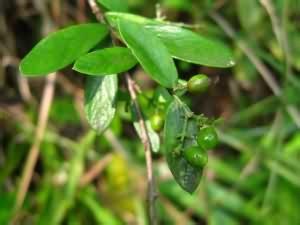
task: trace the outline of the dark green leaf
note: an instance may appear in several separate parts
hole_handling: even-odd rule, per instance
[[[189,117],[191,112],[188,108],[178,97],[174,97],[173,102],[169,106],[167,111],[165,124],[164,131],[164,151],[167,161],[169,167],[177,183],[185,190],[191,193],[194,192],[198,185],[202,174],[202,169],[197,168],[190,165],[183,156],[182,152],[188,147],[194,145],[198,145],[195,138],[198,132],[198,126],[195,120]],[[184,135],[184,140],[181,139],[181,135]]]
[[[128,10],[128,1],[126,0],[97,0],[98,3],[102,5],[106,8],[112,11],[123,12],[129,11]]]
[[[20,69],[23,75],[32,76],[46,75],[56,71],[65,67],[70,64],[83,54],[87,52],[106,36],[108,33],[108,29],[103,25],[94,23],[96,24],[85,24],[73,26],[60,30],[51,34],[39,42],[25,57],[21,62]]]
[[[134,66],[137,62],[137,61],[128,48],[116,47],[111,48],[107,48],[102,50],[95,51],[87,54],[79,58],[75,63],[73,69],[81,73],[91,75],[100,76],[120,73],[128,70]]]
[[[146,25],[145,28],[156,34],[163,42],[173,57],[178,59],[192,63],[209,66],[216,67],[230,67],[234,65],[233,55],[229,48],[224,45],[218,41],[209,39],[186,29],[182,28],[178,26],[170,25]]]
[[[117,92],[117,75],[108,75],[110,76],[98,77],[88,77],[85,89],[85,111],[88,121],[92,128],[96,130],[98,133],[102,133],[110,124],[114,116],[116,110],[115,105],[115,100]]]
[[[155,80],[163,86],[165,87],[172,88],[176,84],[178,77],[177,71],[174,63],[168,51],[161,41],[153,34],[145,29],[142,25],[123,19],[119,21],[119,28],[122,38],[126,43],[142,66],[145,71]]]
[[[156,153],[159,152],[160,146],[160,141],[159,136],[153,129],[149,120],[147,119],[146,118],[145,123],[146,127],[149,137],[152,151]],[[142,134],[141,128],[137,114],[136,110],[135,110],[134,106],[131,106],[131,110],[132,114],[133,124],[136,131],[140,138],[141,138]]]

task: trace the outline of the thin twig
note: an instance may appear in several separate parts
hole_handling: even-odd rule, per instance
[[[28,190],[29,185],[33,174],[34,168],[36,164],[38,158],[40,145],[43,139],[43,138],[47,124],[49,111],[53,97],[55,84],[56,74],[54,73],[47,76],[40,108],[38,121],[35,133],[35,138],[32,147],[31,147],[26,161],[17,195],[16,204],[16,210],[20,209],[23,203]]]
[[[155,185],[154,181],[153,172],[152,160],[151,151],[151,146],[149,137],[145,122],[138,103],[137,101],[137,97],[136,92],[134,86],[134,82],[131,77],[127,74],[125,75],[126,79],[128,88],[134,108],[137,113],[138,121],[140,125],[141,129],[141,135],[140,137],[142,142],[144,146],[146,160],[147,172],[148,191],[148,195],[147,199],[149,204],[148,205],[148,213],[150,224],[157,224],[157,220],[155,210],[155,200],[157,196],[155,189]]]
[[[157,221],[155,209],[155,202],[157,195],[155,188],[155,184],[153,174],[152,158],[151,151],[151,146],[149,137],[145,122],[138,103],[137,100],[136,87],[136,83],[132,79],[128,73],[125,75],[126,79],[128,88],[131,98],[132,102],[137,113],[138,119],[141,129],[141,134],[140,138],[144,146],[146,163],[147,171],[147,185],[148,189],[147,193],[148,209],[149,224],[153,225],[157,224]],[[102,14],[99,8],[94,0],[88,0],[90,6],[97,19],[101,22],[105,22]],[[114,37],[111,38],[114,39]]]
[[[278,43],[284,54],[285,61],[286,65],[286,80],[290,79],[291,73],[291,56],[288,41],[287,32],[285,32],[285,23],[286,25],[285,19],[287,16],[287,10],[289,2],[289,0],[286,0],[284,3],[282,21],[280,21],[275,9],[274,4],[269,0],[259,0],[262,5],[266,10],[270,18],[272,26],[273,31],[276,37]]]
[[[280,86],[279,86],[274,78],[273,74],[271,72],[265,65],[255,54],[252,49],[248,46],[246,42],[242,40],[238,40],[237,36],[236,38],[236,33],[229,23],[225,20],[222,16],[215,12],[213,12],[212,14],[211,12],[211,17],[225,32],[229,37],[235,40],[236,40],[238,46],[246,55],[249,59],[255,66],[258,71],[268,86],[272,91],[274,95],[281,99],[281,96],[282,92]],[[286,105],[286,110],[299,129],[300,127],[300,115],[298,111],[295,107],[290,105]]]
[[[20,95],[24,102],[29,103],[33,100],[29,85],[27,78],[23,77],[18,71],[17,73],[17,82]],[[18,67],[19,63],[19,59],[15,57],[11,56],[4,56],[2,59],[3,68],[9,65],[13,66],[16,68]]]
[[[271,1],[267,0],[260,0],[261,5],[265,8],[271,20],[272,26],[273,31],[280,46],[281,48],[282,46],[282,35],[280,27],[280,23],[278,18],[275,12],[274,6],[273,5]]]
[[[2,37],[4,37],[4,47],[1,46],[0,53],[1,53],[5,56],[2,59],[3,66],[12,65],[16,68],[17,68],[19,64],[19,60],[16,56],[15,58],[16,52],[16,47],[14,37],[11,32],[7,27],[5,21],[5,17],[0,16],[0,24],[1,28],[0,32],[0,36],[2,35],[1,33],[6,34]],[[28,103],[32,101],[30,100],[33,100],[27,78],[20,76],[19,72],[17,72],[17,82],[20,95],[25,102]],[[1,51],[2,48],[2,53]]]
[[[88,2],[93,13],[96,17],[98,21],[103,22],[104,20],[103,14],[102,13],[95,0],[88,0]]]
[[[33,98],[32,97],[29,84],[28,81],[28,79],[20,75],[22,74],[18,73],[17,76],[17,80],[18,86],[20,93],[21,96],[24,102],[25,101],[26,103],[30,103]]]
[[[99,176],[99,175],[107,165],[111,162],[112,158],[112,154],[108,154],[106,155],[95,163],[85,174],[84,173],[80,179],[80,186],[85,186],[90,183],[96,178]]]

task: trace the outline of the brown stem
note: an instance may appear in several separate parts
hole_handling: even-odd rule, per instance
[[[88,0],[88,2],[93,13],[96,17],[98,21],[103,22],[104,20],[103,14],[102,13],[95,0]]]
[[[147,170],[147,175],[148,193],[147,197],[148,205],[148,211],[149,221],[151,225],[153,224],[157,224],[156,214],[155,209],[155,200],[157,196],[155,189],[155,186],[153,174],[153,169],[151,151],[151,146],[149,137],[146,125],[138,103],[137,101],[137,97],[135,87],[135,83],[129,75],[130,74],[125,75],[126,79],[128,88],[134,108],[137,113],[138,119],[141,129],[141,133],[140,137],[142,142],[144,146],[146,162]]]
[[[30,150],[26,161],[21,180],[19,189],[17,194],[16,205],[16,210],[20,209],[24,201],[26,194],[28,190],[29,186],[38,157],[40,145],[44,136],[45,131],[47,124],[49,111],[53,97],[54,93],[54,85],[56,77],[56,73],[47,76],[40,108],[38,122],[37,127],[35,133],[35,138],[32,146]]]
[[[146,163],[147,171],[147,187],[148,189],[147,194],[148,210],[149,224],[153,225],[157,224],[157,221],[155,209],[155,200],[157,196],[155,189],[155,185],[153,175],[153,170],[151,150],[151,146],[149,137],[144,118],[143,117],[139,105],[137,101],[136,89],[136,83],[132,79],[128,73],[125,75],[129,92],[134,106],[137,113],[138,118],[141,129],[141,134],[140,139],[144,146]],[[98,20],[105,23],[105,21],[101,11],[94,0],[87,0],[93,12]],[[114,40],[113,32],[111,32],[112,39]]]
[[[112,158],[112,154],[108,154],[94,164],[80,179],[80,186],[85,186],[90,183],[99,176],[106,166],[111,162]]]

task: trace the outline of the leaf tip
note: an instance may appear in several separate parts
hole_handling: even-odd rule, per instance
[[[229,67],[235,66],[236,65],[236,61],[235,63],[234,59],[233,59],[229,60],[229,61],[227,65]]]
[[[29,73],[26,67],[26,62],[24,61],[25,57],[23,60],[22,59],[19,65],[19,71],[22,76],[26,76],[27,77],[32,76],[34,75],[30,74],[30,71]]]

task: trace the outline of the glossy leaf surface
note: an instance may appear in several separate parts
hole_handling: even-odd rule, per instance
[[[86,24],[71,26],[53,33],[48,36],[39,42],[25,57],[21,62],[20,66],[20,70],[24,75],[31,76],[47,75],[48,74],[54,72],[67,66],[70,64],[83,54],[87,52],[92,48],[108,34],[108,29],[103,25],[94,23],[96,24]]]
[[[188,163],[186,159],[183,156],[183,152],[186,148],[190,146],[197,145],[196,138],[195,138],[198,132],[198,127],[196,121],[190,118],[188,119],[190,111],[186,105],[177,97],[173,97],[175,98],[169,106],[167,111],[165,124],[164,131],[164,153],[167,160],[168,165],[176,181],[184,190],[191,193],[195,191],[200,181],[202,173],[202,169],[200,168],[194,167]],[[182,141],[181,137],[183,134],[185,137]]]
[[[108,75],[110,76],[98,77],[88,77],[86,82],[85,93],[85,106],[84,106],[87,119],[92,128],[96,130],[98,133],[102,133],[110,124],[115,114],[116,109],[115,106],[115,100],[117,92],[117,75]]]
[[[214,67],[230,67],[234,65],[234,62],[232,52],[225,45],[218,41],[209,39],[191,31],[178,26],[170,25],[145,25],[146,29],[152,32],[161,39],[173,57],[178,59],[192,63]]]
[[[79,58],[75,63],[73,69],[81,73],[91,75],[100,76],[120,73],[128,70],[132,68],[137,62],[137,61],[128,48],[117,47],[113,47],[95,51],[87,54]]]
[[[176,84],[178,77],[177,71],[174,63],[167,49],[164,45],[156,36],[139,24],[131,22],[127,20],[121,19],[119,22],[119,28],[122,38],[135,56],[141,65],[148,75],[160,84],[165,87],[172,88]]]

